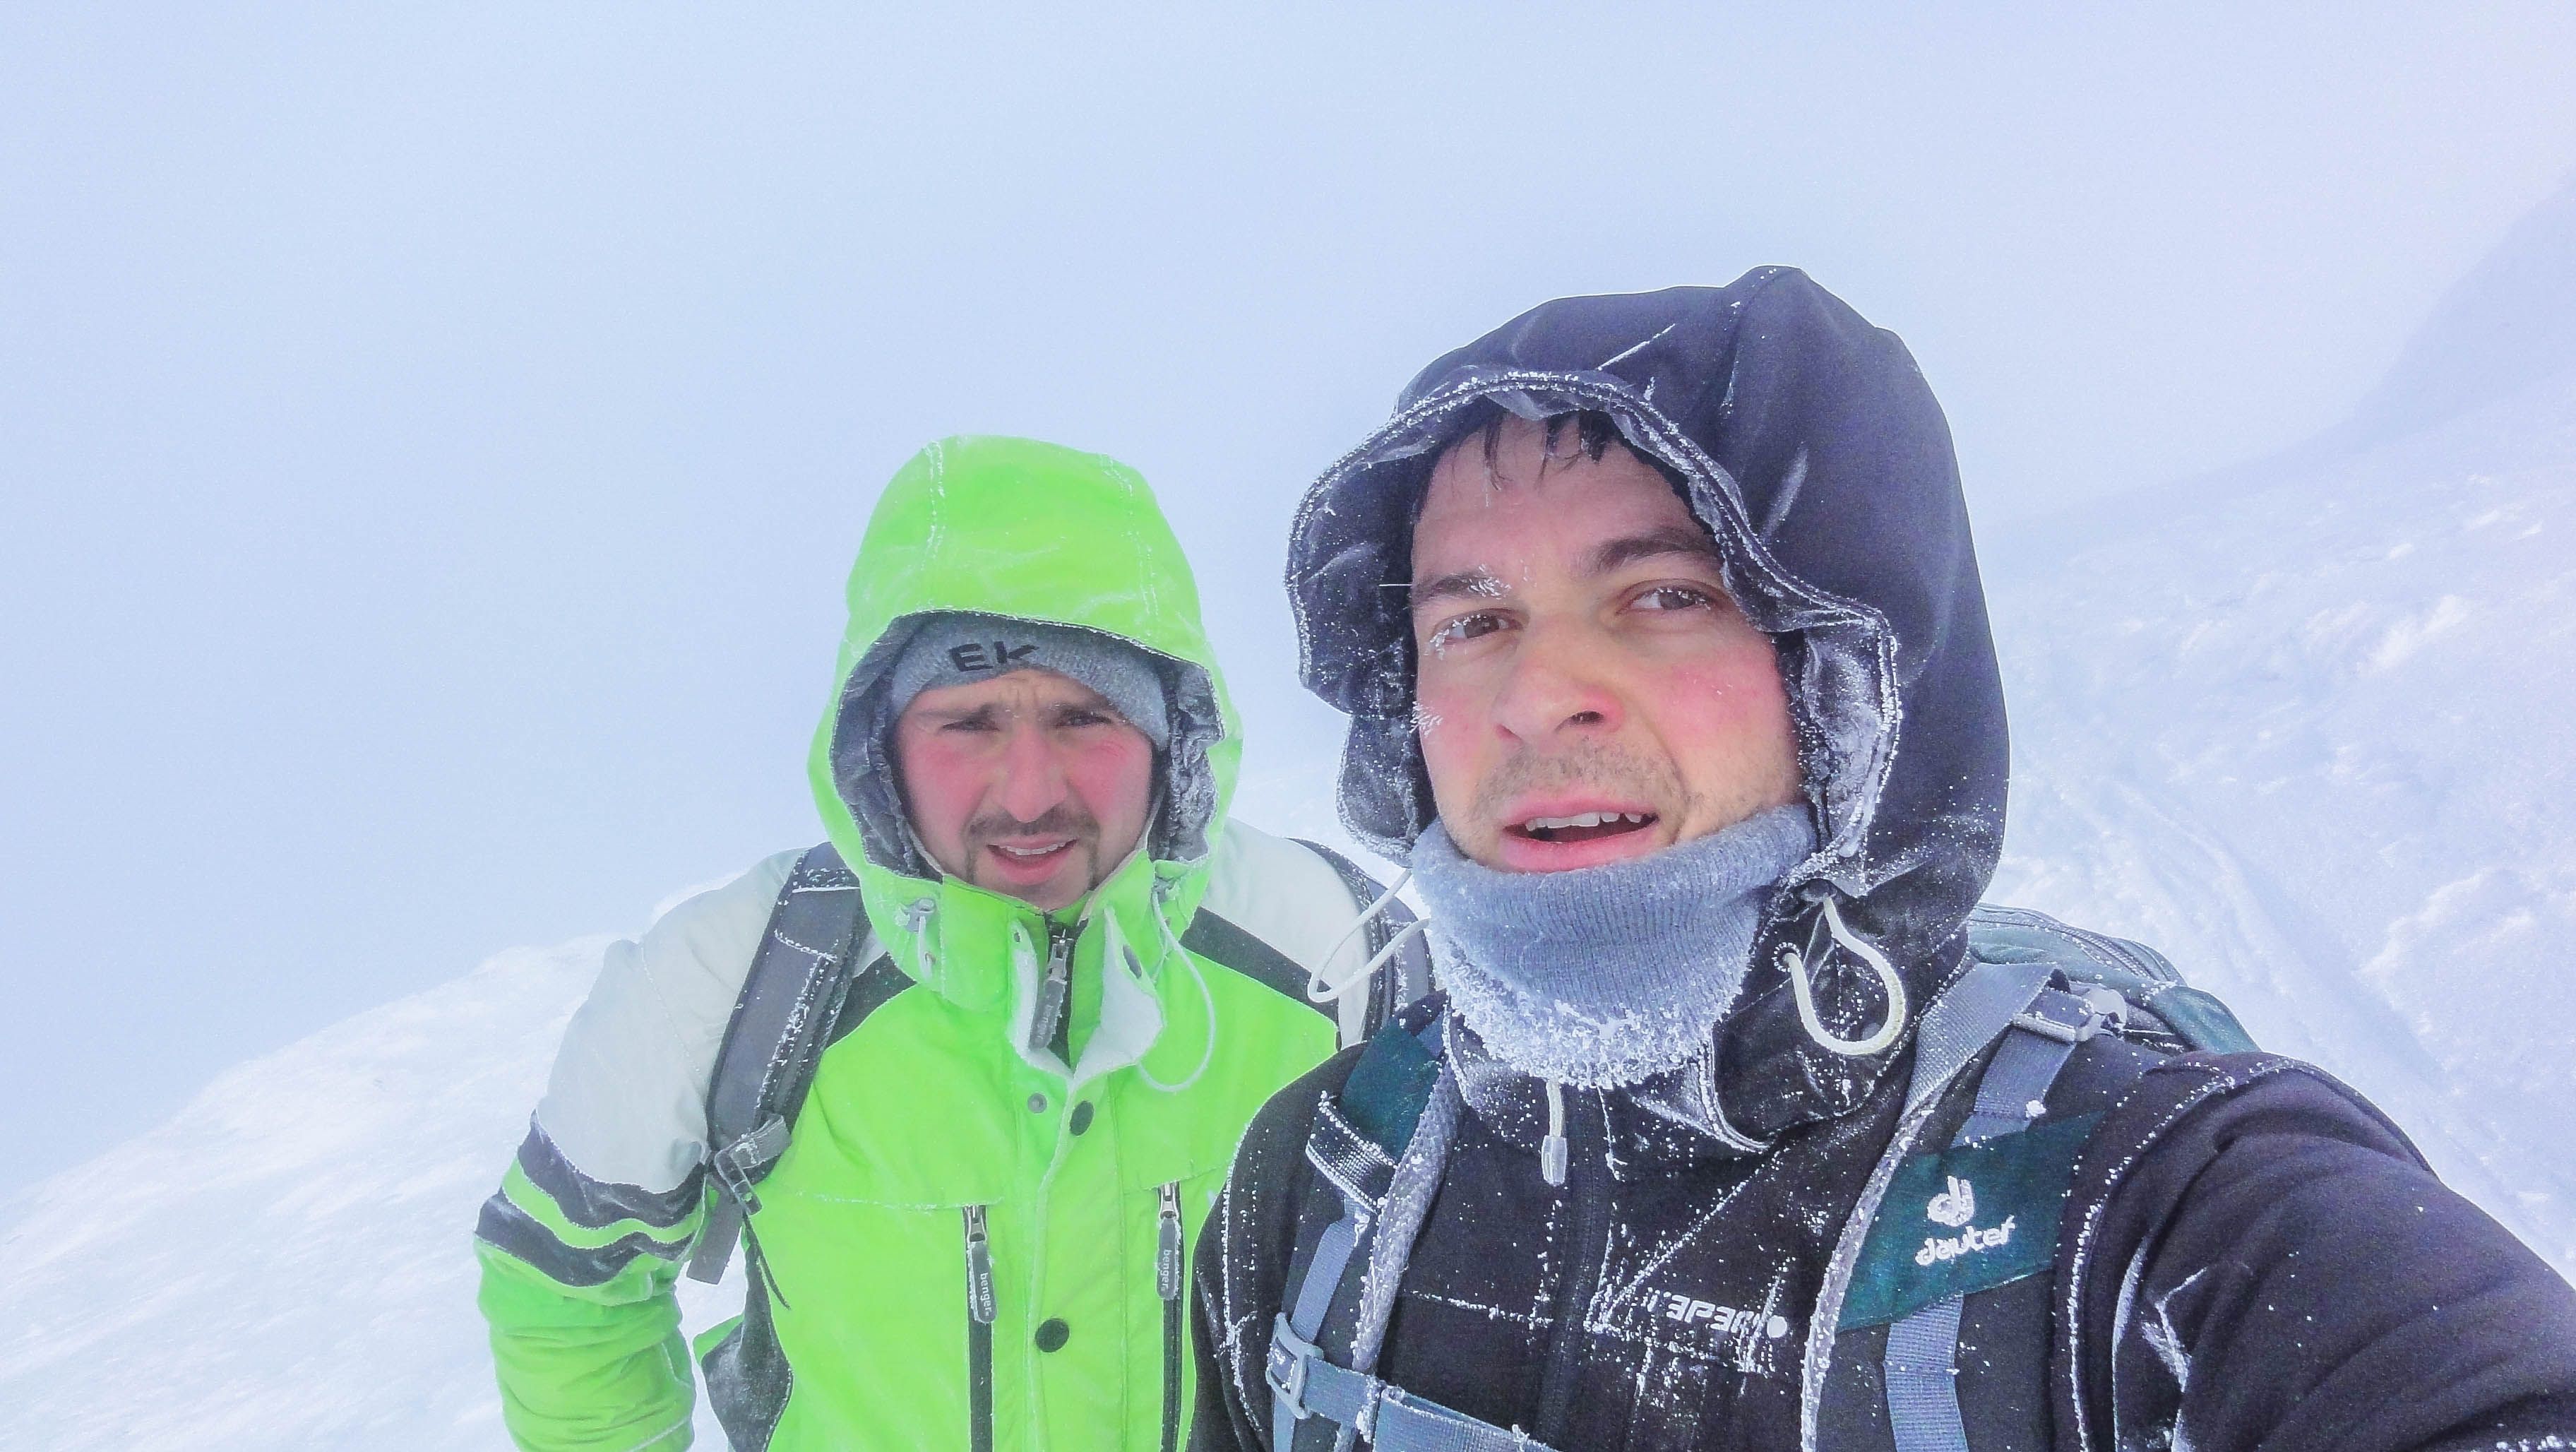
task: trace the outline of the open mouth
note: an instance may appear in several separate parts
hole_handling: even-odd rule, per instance
[[[997,843],[989,844],[992,850],[1007,860],[1016,863],[1036,863],[1046,861],[1063,853],[1073,844],[1070,838],[1049,844],[1034,846],[1019,846]]]
[[[1563,816],[1534,817],[1506,829],[1509,833],[1540,842],[1564,844],[1600,841],[1648,829],[1659,819],[1653,812],[1581,812]]]

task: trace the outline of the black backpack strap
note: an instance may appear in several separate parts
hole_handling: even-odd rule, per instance
[[[1401,937],[1404,942],[1385,963],[1370,986],[1361,1035],[1373,1036],[1407,1006],[1432,992],[1430,957],[1421,933],[1409,931],[1417,921],[1416,913],[1399,898],[1388,898],[1365,928],[1366,958],[1373,961]],[[1332,866],[1361,911],[1366,912],[1386,896],[1384,885],[1348,856],[1313,840],[1293,839]]]
[[[1190,924],[1180,941],[1184,949],[1250,977],[1283,996],[1330,1017],[1331,1004],[1314,1004],[1305,994],[1310,980],[1304,968],[1272,945],[1213,910],[1202,905],[1192,916]]]
[[[1378,1452],[1549,1452],[1541,1443],[1411,1393],[1372,1374],[1386,1315],[1438,1178],[1455,1112],[1455,1087],[1444,1087],[1436,1052],[1440,1008],[1434,1003],[1390,1022],[1372,1036],[1338,1094],[1320,1100],[1303,1157],[1309,1173],[1301,1189],[1312,1212],[1299,1214],[1300,1233],[1263,1368],[1271,1395],[1273,1452],[1344,1452],[1361,1439]],[[1349,1350],[1346,1366],[1323,1349],[1327,1343]]]
[[[760,1207],[755,1187],[782,1156],[823,1050],[903,985],[900,974],[885,957],[855,976],[851,959],[863,935],[864,914],[858,880],[830,843],[806,851],[782,886],[718,1051],[708,1093],[708,1160],[716,1193],[687,1273],[710,1284],[721,1279],[737,1239],[749,1235],[748,1216]],[[756,1274],[768,1272],[755,1240],[752,1247]],[[852,992],[854,976],[867,980],[863,992]]]

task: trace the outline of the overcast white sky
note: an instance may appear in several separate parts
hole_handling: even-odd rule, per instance
[[[1992,523],[2267,453],[2338,419],[2380,373],[2433,298],[2576,165],[2576,9],[2554,5],[1620,7],[1615,16],[1493,4],[1020,12],[952,6],[823,15],[792,6],[10,7],[0,14],[0,1094],[0,1194],[137,1131],[227,1065],[518,944],[634,927],[665,893],[818,836],[799,766],[827,687],[842,573],[878,484],[917,444],[953,430],[1030,433],[1122,455],[1153,479],[1199,565],[1220,647],[1254,724],[1252,814],[1313,827],[1333,719],[1298,693],[1277,567],[1293,498],[1427,359],[1551,295],[1728,280],[1759,263],[1796,263],[1911,344],[1951,415],[1979,519]]]

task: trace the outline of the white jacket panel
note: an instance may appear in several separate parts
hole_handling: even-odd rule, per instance
[[[535,1120],[560,1153],[587,1179],[667,1194],[681,1186],[706,1155],[706,1100],[718,1051],[779,891],[802,853],[795,849],[763,859],[731,882],[684,900],[657,919],[640,938],[610,944],[592,991],[567,1028]],[[1320,856],[1294,842],[1230,820],[1218,838],[1204,907],[1262,940],[1325,983],[1341,983],[1365,963],[1365,933],[1353,931],[1359,908],[1339,874]],[[1354,992],[1339,1007],[1346,1041],[1365,1010],[1365,993]],[[875,955],[870,941],[861,945],[861,962]]]

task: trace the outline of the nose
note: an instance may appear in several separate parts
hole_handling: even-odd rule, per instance
[[[1012,722],[1005,739],[997,804],[1019,822],[1034,822],[1063,801],[1067,794],[1067,779],[1048,733],[1035,723],[1023,719]]]
[[[1530,745],[1542,745],[1567,734],[1605,734],[1617,730],[1624,718],[1623,706],[1600,667],[1604,649],[1577,630],[1534,623],[1525,629],[1495,703],[1494,718],[1499,732]]]

